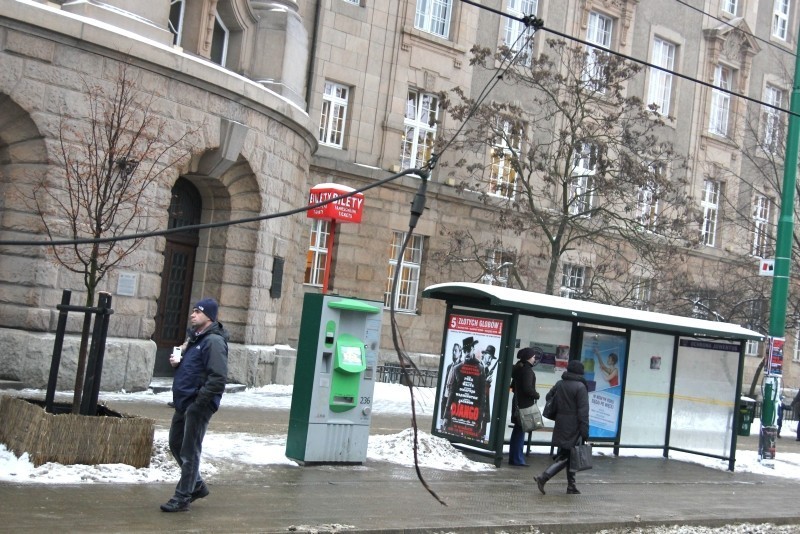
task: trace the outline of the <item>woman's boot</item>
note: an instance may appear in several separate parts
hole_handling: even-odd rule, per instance
[[[568,470],[567,474],[567,478],[568,484],[566,494],[580,494],[581,492],[577,489],[576,484],[576,472]]]
[[[546,494],[544,487],[546,482],[556,474],[562,470],[568,463],[568,459],[557,461],[552,464],[539,476],[534,478],[537,484],[538,489],[542,494]]]

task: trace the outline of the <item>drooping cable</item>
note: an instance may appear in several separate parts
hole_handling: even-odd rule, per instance
[[[393,343],[398,359],[401,371],[409,390],[412,414],[413,446],[414,466],[418,479],[425,489],[443,506],[447,506],[446,502],[432,489],[423,476],[419,463],[419,443],[418,426],[416,416],[416,403],[414,391],[413,373],[418,373],[418,368],[406,351],[396,316],[397,294],[404,256],[416,225],[424,210],[425,205],[427,184],[430,174],[430,170],[435,166],[436,156],[432,156],[427,168],[423,169],[419,175],[421,180],[411,206],[411,213],[408,230],[398,251],[393,275],[390,302],[390,323]]]
[[[423,169],[407,169],[397,173],[393,174],[385,178],[349,192],[338,195],[316,203],[284,211],[252,217],[232,220],[183,226],[155,231],[108,237],[53,240],[0,240],[0,246],[56,246],[106,243],[151,237],[162,236],[194,230],[210,229],[254,222],[284,217],[318,208],[365,191],[384,185],[403,176],[423,172]]]
[[[800,114],[793,113],[789,110],[770,103],[759,100],[731,90],[725,89],[704,81],[681,73],[623,53],[612,50],[545,26],[542,26],[540,29],[565,39],[586,45],[638,64],[671,74],[679,78],[711,88],[717,91],[731,95],[789,115],[800,116]],[[462,2],[476,7],[483,10],[497,14],[501,16],[515,20],[523,21],[525,19],[483,5],[473,0],[459,0]]]
[[[705,16],[741,32],[767,45],[775,48],[793,57],[796,57],[796,53],[780,45],[760,37],[751,32],[746,32],[734,24],[729,21],[713,15],[700,8],[691,5],[683,0],[675,0],[676,2]],[[738,18],[740,21],[741,17]]]
[[[413,380],[412,374],[419,371],[416,365],[407,353],[396,318],[396,307],[399,278],[408,244],[412,238],[413,232],[424,210],[426,198],[427,185],[431,172],[435,167],[442,153],[448,149],[494,88],[503,77],[504,73],[514,65],[523,52],[530,44],[536,30],[544,25],[542,20],[530,16],[517,19],[525,24],[526,28],[533,28],[534,32],[522,31],[510,48],[515,51],[512,56],[503,59],[493,75],[481,91],[459,127],[450,137],[449,141],[443,144],[439,152],[432,154],[421,172],[417,173],[421,181],[412,203],[410,211],[409,229],[398,252],[393,275],[390,296],[390,320],[393,344],[403,376],[409,389],[412,412],[414,466],[418,479],[425,489],[443,506],[448,505],[428,484],[423,475],[419,463],[419,440]],[[523,37],[526,41],[521,46],[517,46]]]

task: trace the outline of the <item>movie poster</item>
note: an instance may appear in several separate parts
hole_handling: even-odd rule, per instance
[[[501,356],[499,352],[504,324],[503,319],[475,316],[453,313],[448,318],[445,346],[445,361],[440,374],[439,391],[441,395],[436,430],[440,433],[478,442],[487,446],[491,430],[491,419],[498,364]]]

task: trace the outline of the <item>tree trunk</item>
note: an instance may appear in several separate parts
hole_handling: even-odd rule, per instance
[[[91,324],[92,315],[89,311],[85,312],[78,357],[75,384],[73,396],[72,410],[72,414],[78,415],[80,411],[87,361],[88,344]],[[94,300],[94,289],[88,291],[85,306],[92,307]]]

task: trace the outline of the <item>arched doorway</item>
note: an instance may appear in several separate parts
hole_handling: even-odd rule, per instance
[[[196,252],[199,240],[199,230],[190,230],[167,235],[164,253],[164,268],[162,274],[162,284],[155,321],[155,332],[153,338],[157,346],[156,358],[153,373],[153,377],[171,377],[175,373],[169,362],[169,355],[173,347],[180,345],[185,341]],[[187,180],[179,177],[171,192],[168,229],[199,224],[202,208],[202,201],[199,191]]]

